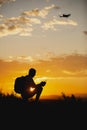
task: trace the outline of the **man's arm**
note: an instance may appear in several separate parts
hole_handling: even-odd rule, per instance
[[[41,86],[39,87],[44,86],[47,84],[45,83],[47,82],[43,81],[38,84],[37,85],[37,86]]]

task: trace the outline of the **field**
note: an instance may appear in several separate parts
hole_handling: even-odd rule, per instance
[[[49,130],[51,128],[56,129],[61,128],[61,130],[64,126],[64,129],[69,129],[73,128],[73,130],[76,129],[81,128],[81,130],[87,129],[86,128],[87,122],[86,117],[87,119],[87,99],[75,98],[74,95],[72,97],[68,97],[64,95],[63,95],[62,99],[54,100],[50,100],[44,99],[46,100],[41,100],[37,103],[36,104],[33,100],[27,101],[23,101],[22,99],[18,98],[13,95],[3,96],[1,93],[0,98],[0,109],[1,125],[3,125],[3,128],[7,126],[8,128],[13,127],[14,129],[21,128],[21,127],[25,129],[29,127],[29,128],[40,129],[47,129],[49,126]],[[3,124],[8,124],[6,125]]]

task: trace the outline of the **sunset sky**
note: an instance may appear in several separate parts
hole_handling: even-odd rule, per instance
[[[29,68],[34,67],[37,71],[35,78],[35,82],[37,83],[43,80],[48,81],[42,93],[42,96],[52,96],[50,95],[56,96],[61,95],[62,91],[66,94],[87,94],[87,13],[87,0],[0,0],[0,90],[4,93],[13,93],[14,83],[15,78],[22,75],[27,75]],[[60,17],[63,13],[68,14],[69,12],[71,16],[67,18]]]

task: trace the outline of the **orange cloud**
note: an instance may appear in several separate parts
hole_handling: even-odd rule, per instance
[[[41,59],[36,59],[30,56],[19,56],[15,58],[11,56],[10,55],[9,59],[4,60],[0,60],[0,71],[5,73],[7,70],[8,72],[12,70],[12,71],[21,70],[23,69],[24,71],[25,65],[28,69],[31,66],[33,66],[37,68],[39,70],[45,75],[46,73],[47,77],[49,75],[53,77],[54,75],[54,77],[57,76],[55,77],[61,76],[59,77],[64,76],[87,76],[87,55],[84,55],[74,54],[72,55],[61,56],[59,57],[60,56],[55,56],[51,58],[51,57],[47,60],[48,59],[44,60],[46,59],[40,60]]]

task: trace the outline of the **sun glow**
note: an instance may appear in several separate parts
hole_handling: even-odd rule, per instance
[[[29,91],[30,90],[32,92],[36,89],[34,87],[30,87]]]
[[[14,90],[14,83],[16,78],[22,76],[24,76],[28,74],[29,68],[33,67],[34,68],[35,68],[37,72],[34,78],[35,83],[37,84],[43,81],[46,81],[46,85],[43,88],[43,90],[41,94],[41,97],[45,95],[48,97],[48,96],[53,95],[61,95],[62,92],[66,94],[74,94],[78,93],[82,94],[83,93],[87,93],[87,76],[86,78],[87,72],[86,74],[87,66],[84,64],[82,64],[84,59],[84,63],[85,63],[87,58],[86,56],[72,55],[68,55],[70,56],[66,56],[66,58],[64,58],[60,56],[60,58],[58,57],[50,60],[52,61],[47,61],[43,60],[39,62],[38,60],[32,64],[23,62],[13,61],[15,62],[10,62],[0,61],[1,65],[0,68],[1,66],[0,85],[0,91],[2,91],[6,94],[7,93],[12,94],[10,93],[15,93]],[[34,90],[35,89],[31,87],[28,91],[33,92]],[[72,65],[75,64],[75,66]],[[83,71],[82,69],[83,67]]]

